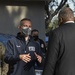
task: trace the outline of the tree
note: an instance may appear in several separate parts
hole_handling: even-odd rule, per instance
[[[45,25],[46,23],[46,29],[47,29],[49,24],[54,16],[59,12],[62,7],[66,4],[67,0],[61,0],[60,4],[58,4],[58,0],[49,0],[51,1],[46,1],[45,4],[46,16]],[[53,11],[53,6],[54,6],[58,7],[54,10]],[[50,7],[50,8],[49,9],[49,7]]]
[[[74,4],[74,13],[75,11],[75,0],[72,0],[72,1]]]

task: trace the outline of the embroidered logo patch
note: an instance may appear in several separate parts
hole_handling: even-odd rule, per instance
[[[35,51],[35,47],[33,46],[29,46],[29,51]]]

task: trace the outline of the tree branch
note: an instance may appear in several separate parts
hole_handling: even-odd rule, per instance
[[[53,14],[51,14],[51,19],[50,20],[58,13],[60,9],[64,6],[67,1],[68,0],[62,0],[60,3],[60,4]]]

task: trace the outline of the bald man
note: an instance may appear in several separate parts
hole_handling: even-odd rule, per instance
[[[59,13],[58,17],[60,26],[57,29],[53,30],[52,34],[50,36],[48,46],[48,51],[47,55],[46,62],[43,73],[43,75],[75,75],[75,28],[74,17],[73,12],[70,8],[66,7],[62,9]]]

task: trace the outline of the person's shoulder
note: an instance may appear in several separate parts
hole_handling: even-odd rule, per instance
[[[43,40],[39,38],[39,40],[43,42]]]
[[[54,33],[61,33],[63,30],[65,26],[65,24],[63,24],[61,25],[52,31]]]
[[[12,37],[6,42],[12,42],[13,43],[17,41],[18,39],[17,40],[16,36]]]
[[[39,40],[42,44],[43,43],[45,42],[43,40],[39,38]]]
[[[15,40],[17,38],[15,36],[9,39],[11,42],[11,40]]]
[[[64,25],[60,26],[57,28],[51,31],[50,37],[52,35],[53,35],[58,37],[63,35]]]

